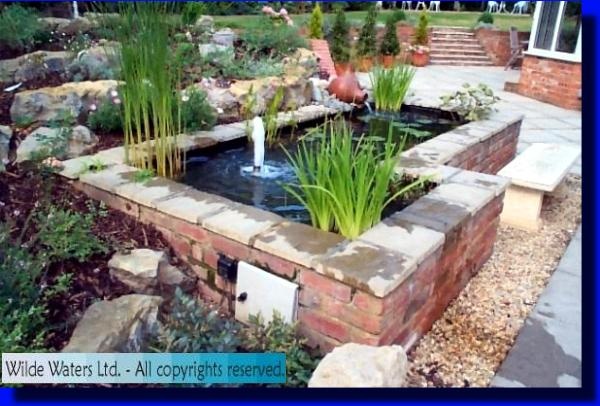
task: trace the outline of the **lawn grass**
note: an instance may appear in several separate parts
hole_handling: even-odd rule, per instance
[[[480,12],[441,12],[435,13],[428,13],[431,26],[448,26],[472,28],[476,25]],[[531,31],[532,17],[527,15],[494,14],[494,24],[499,28],[503,30],[508,30],[510,26],[515,26],[520,31]],[[218,26],[242,29],[256,23],[258,19],[263,16],[257,15],[232,15],[230,16],[214,16],[215,21]],[[348,11],[346,15],[351,25],[360,27],[366,15],[366,11]],[[307,23],[310,16],[309,14],[292,15],[296,25],[303,25]],[[378,22],[383,24],[389,14],[393,12],[392,10],[383,10],[378,15]],[[409,21],[416,21],[420,12],[411,11],[406,13]],[[329,22],[333,22],[334,14],[325,14],[325,19]]]

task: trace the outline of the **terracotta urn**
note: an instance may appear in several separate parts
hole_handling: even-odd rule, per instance
[[[352,64],[349,62],[338,62],[336,63],[335,64],[335,70],[337,75],[340,76],[344,75],[347,72],[353,72],[354,70]]]
[[[422,67],[426,66],[429,62],[429,53],[425,52],[420,52],[416,51],[412,53],[411,57],[412,65],[418,67]]]
[[[340,100],[347,103],[352,103],[363,104],[368,97],[367,93],[362,89],[354,73],[350,71],[347,71],[335,79],[329,84],[328,91],[330,94],[334,95]]]

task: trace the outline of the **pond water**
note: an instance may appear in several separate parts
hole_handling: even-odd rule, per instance
[[[273,212],[292,221],[310,224],[310,218],[306,209],[291,195],[283,189],[282,184],[296,182],[296,177],[290,165],[284,149],[293,154],[296,150],[296,143],[288,141],[281,146],[267,149],[265,153],[265,165],[266,173],[259,177],[250,172],[241,169],[253,165],[253,149],[251,144],[244,138],[188,154],[183,182],[199,190],[222,196],[234,201]],[[391,124],[394,141],[402,142],[408,129],[408,135],[405,142],[405,149],[452,129],[462,123],[438,110],[408,108],[395,116],[376,114],[361,114],[348,118],[356,135],[367,134],[385,139]],[[389,205],[384,213],[384,217],[406,206],[409,202],[398,200]],[[297,130],[295,134],[302,133],[302,130]]]

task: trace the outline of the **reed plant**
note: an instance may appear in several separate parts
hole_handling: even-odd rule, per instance
[[[265,116],[265,132],[266,130],[265,138],[268,146],[271,147],[279,140],[280,132],[278,120],[278,114],[283,102],[285,94],[285,88],[281,86],[277,88],[273,97],[266,107]]]
[[[151,171],[160,176],[172,178],[179,176],[184,169],[181,150],[177,145],[177,135],[180,131],[180,98],[175,96],[179,93],[181,70],[174,58],[169,47],[169,36],[170,28],[166,18],[171,6],[167,3],[149,2],[119,3],[119,11],[121,22],[117,30],[117,36],[121,46],[121,72],[124,83],[122,88],[125,147],[127,161],[138,169]]]
[[[308,210],[313,226],[326,231],[336,231],[350,239],[354,239],[380,221],[384,209],[393,201],[410,191],[423,185],[427,178],[422,178],[402,185],[393,194],[390,190],[396,176],[394,169],[398,163],[403,144],[398,144],[392,140],[391,130],[384,142],[362,134],[358,140],[354,139],[350,126],[343,119],[329,120],[320,129],[320,136],[303,139],[297,152],[293,155],[287,151],[288,158],[298,179],[298,183],[284,185],[285,189],[299,200]]]
[[[407,94],[415,74],[416,70],[412,67],[408,65],[398,65],[391,68],[376,67],[370,74],[370,78],[372,86],[376,109],[381,111],[396,112],[400,111],[403,102]]]

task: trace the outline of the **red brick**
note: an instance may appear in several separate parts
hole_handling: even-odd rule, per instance
[[[368,313],[375,315],[382,315],[384,307],[382,299],[361,291],[357,291],[354,295],[352,302],[355,307]]]
[[[257,264],[260,268],[265,268],[269,271],[278,275],[283,276],[291,280],[295,278],[297,268],[300,268],[300,266],[276,256],[257,250],[251,250],[250,261]]]
[[[247,261],[250,257],[250,248],[247,246],[224,237],[213,233],[208,233],[211,248],[218,253],[222,253],[235,259]]]
[[[331,337],[341,342],[348,342],[349,334],[349,326],[339,320],[331,318],[320,312],[300,306],[298,318],[300,323],[313,330],[329,337]]]
[[[300,285],[310,287],[322,293],[335,298],[343,302],[349,303],[351,299],[352,290],[349,286],[342,283],[321,275],[309,270],[302,270],[300,274],[299,281]]]

